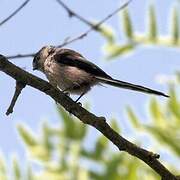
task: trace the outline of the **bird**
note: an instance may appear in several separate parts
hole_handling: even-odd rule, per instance
[[[49,81],[50,84],[66,93],[71,94],[80,95],[74,102],[78,102],[82,96],[92,89],[92,86],[105,84],[110,85],[115,87],[127,89],[144,93],[157,95],[166,97],[170,97],[162,92],[139,85],[134,84],[116,79],[112,77],[100,68],[95,64],[89,61],[83,56],[79,53],[73,50],[64,48],[60,48],[55,46],[43,46],[35,55],[33,61],[33,70],[38,70],[44,73]]]

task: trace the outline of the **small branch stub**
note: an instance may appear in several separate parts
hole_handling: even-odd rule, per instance
[[[25,86],[25,83],[18,81],[16,81],[16,83],[15,92],[9,107],[7,110],[6,114],[7,116],[13,112],[13,109],[18,98],[23,88],[25,88],[26,84]]]

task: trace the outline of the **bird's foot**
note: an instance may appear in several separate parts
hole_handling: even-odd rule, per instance
[[[76,102],[78,105],[82,107],[82,103],[80,102]]]
[[[63,92],[66,96],[70,96],[70,93],[68,92]]]

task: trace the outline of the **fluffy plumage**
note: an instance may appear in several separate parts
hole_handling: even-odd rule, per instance
[[[143,86],[137,85],[122,81],[114,79],[109,75],[93,63],[85,59],[82,55],[75,51],[68,49],[57,48],[52,46],[44,46],[35,56],[33,62],[33,68],[41,71],[45,74],[51,84],[57,87],[57,86],[62,90],[70,93],[79,94],[80,96],[76,101],[91,89],[92,86],[103,83],[117,87],[122,88],[128,89],[145,93],[153,94],[168,97],[167,95],[163,93]]]

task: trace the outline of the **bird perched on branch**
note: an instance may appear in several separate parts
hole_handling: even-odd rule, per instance
[[[102,84],[106,84],[117,87],[141,92],[168,97],[168,95],[158,91],[142,86],[122,81],[113,78],[93,63],[89,61],[76,51],[69,49],[58,48],[53,46],[45,46],[38,52],[36,54],[33,60],[33,70],[39,70],[43,72],[46,76],[50,83],[54,86],[60,88],[63,92],[67,92],[67,93],[80,95],[75,102],[76,102],[85,94],[95,85]]]

